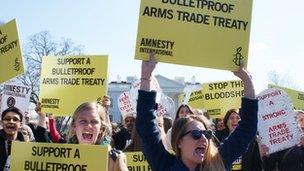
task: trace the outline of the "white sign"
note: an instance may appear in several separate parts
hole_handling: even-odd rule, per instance
[[[183,104],[188,104],[190,97],[193,92],[202,90],[202,85],[187,85],[184,89],[185,98],[184,99],[182,103]]]
[[[259,101],[258,106],[259,106],[258,115],[258,128],[259,134],[261,138],[261,143],[265,145],[269,148],[269,154],[286,149],[300,143],[301,131],[298,126],[296,118],[296,113],[294,112],[292,102],[288,95],[282,90],[273,88],[262,91],[257,97]]]
[[[124,116],[130,114],[134,114],[136,113],[136,109],[133,106],[130,98],[130,94],[127,90],[127,92],[123,92],[118,98],[118,107],[123,117]]]
[[[135,80],[132,85],[131,89],[130,90],[130,95],[133,107],[136,109],[138,94],[138,90],[140,89],[141,81],[139,80]],[[152,76],[151,85],[150,89],[153,90],[157,92],[156,102],[158,103],[160,100],[162,92],[157,80],[154,76],[153,78]]]
[[[162,116],[169,113],[171,115],[172,115],[171,112],[174,111],[175,105],[173,100],[168,97],[163,93],[157,80],[155,77],[152,77],[150,90],[156,91],[157,95],[156,96],[156,103],[158,103],[158,107],[157,114],[158,116]],[[132,85],[131,89],[130,90],[130,97],[131,103],[134,109],[136,109],[137,103],[138,94],[138,90],[140,89],[141,82],[140,80],[136,80]]]
[[[171,117],[175,116],[175,104],[172,98],[168,97],[169,96],[162,95],[160,101],[158,105],[158,107],[157,112],[156,110],[158,116],[162,116],[166,115]]]
[[[29,102],[31,94],[31,88],[27,86],[21,85],[8,84],[4,84],[2,97],[1,104],[1,115],[3,111],[10,107],[16,107],[22,111],[22,112],[24,116],[25,112],[28,112]]]

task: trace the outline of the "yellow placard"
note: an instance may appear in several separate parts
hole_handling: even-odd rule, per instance
[[[52,57],[48,56],[42,58],[42,65],[40,85],[40,99],[42,111],[48,113],[52,113],[57,116],[71,115],[75,110],[78,106],[84,102],[97,100],[100,97],[104,96],[107,92],[107,88],[108,82],[107,78],[108,58],[107,56],[78,56]]]
[[[143,153],[141,152],[125,152],[127,160],[128,170],[131,171],[152,171],[152,170],[145,157]]]
[[[293,106],[297,109],[299,109],[304,110],[304,92],[299,91],[292,89],[278,86],[271,84],[269,84],[268,87],[271,88],[278,88],[283,90],[288,94],[291,99],[293,103]]]
[[[149,60],[147,53],[156,52],[157,60],[162,62],[219,69],[230,70],[237,70],[242,58],[245,66],[247,65],[249,40],[251,20],[252,0],[237,1],[229,0],[162,0],[141,0],[137,38],[136,46],[135,59]]]
[[[190,108],[197,109],[202,109],[204,108],[203,104],[204,98],[202,88],[200,90],[196,90],[191,92],[184,92],[184,93],[179,95],[179,100],[180,104],[185,103],[183,104],[187,104],[192,107]],[[185,99],[187,95],[187,93],[190,93],[190,96],[186,103]]]
[[[233,108],[238,109],[241,105],[241,99],[244,95],[244,86],[242,81],[240,80],[231,80],[233,81],[216,82],[203,84],[204,104],[204,109],[206,109],[211,118],[223,118],[228,110],[232,109]]]
[[[102,170],[106,171],[108,167],[108,146],[94,145],[65,144],[39,143],[20,142],[14,141],[12,146],[11,161],[10,171],[26,171],[37,170],[50,171],[54,170],[58,171],[62,170],[75,170],[80,171],[91,170],[93,171]]]
[[[6,81],[23,73],[24,71],[23,63],[20,44],[16,22],[16,20],[14,19],[4,25],[0,26],[0,84]]]

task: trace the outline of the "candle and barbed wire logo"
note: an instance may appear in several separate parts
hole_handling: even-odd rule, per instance
[[[233,61],[235,65],[240,66],[243,61],[244,58],[242,54],[241,55],[242,47],[238,47],[236,50],[236,53],[232,56],[234,56]]]
[[[14,66],[14,70],[19,71],[20,69],[20,62],[18,58],[16,58],[15,61]]]
[[[10,96],[7,100],[7,105],[10,109],[10,107],[14,107],[16,103],[16,102],[15,98]]]
[[[102,98],[100,97],[98,97],[96,101],[97,101],[98,104],[102,105]]]

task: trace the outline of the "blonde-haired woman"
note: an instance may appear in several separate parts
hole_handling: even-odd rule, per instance
[[[89,144],[93,145],[110,144],[110,139],[111,135],[106,135],[109,133],[108,129],[111,129],[110,125],[106,121],[106,111],[102,106],[95,102],[85,102],[79,106],[75,111],[72,117],[72,121],[70,127],[69,126],[68,141],[69,143],[80,144]],[[126,157],[122,152],[112,149],[109,153],[110,157],[109,158],[108,165],[109,171],[127,171],[126,161]]]
[[[244,81],[244,90],[245,98],[242,99],[242,111],[245,114],[235,131],[216,149],[212,141],[212,133],[210,130],[210,125],[202,118],[195,116],[190,116],[177,120],[172,129],[172,137],[171,141],[175,155],[173,155],[166,151],[162,143],[160,136],[160,132],[156,124],[155,105],[156,92],[150,91],[150,86],[151,76],[156,64],[155,58],[154,54],[150,54],[150,61],[143,61],[141,75],[141,86],[138,97],[136,125],[137,130],[142,140],[142,150],[153,170],[161,171],[165,170],[184,171],[190,170],[191,171],[201,170],[208,171],[216,171],[229,170],[232,163],[235,160],[246,150],[247,146],[255,136],[257,128],[257,99],[256,101],[253,87],[249,73],[241,67],[238,71],[233,73]]]

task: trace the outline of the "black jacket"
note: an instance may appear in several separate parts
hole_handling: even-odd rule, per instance
[[[303,171],[304,169],[304,147],[300,147],[296,145],[288,149],[284,150],[274,153],[267,157],[263,157],[263,163],[265,171],[272,171],[277,167],[279,171]]]
[[[5,164],[8,156],[10,155],[11,151],[11,141],[7,141],[6,136],[6,135],[3,129],[1,129],[0,132],[0,171],[3,171],[4,169]],[[23,137],[22,133],[18,132],[17,137],[16,141],[17,140],[20,141],[24,141],[24,137]]]

